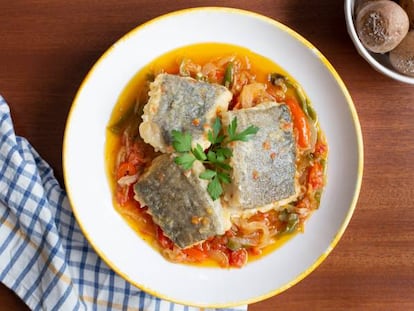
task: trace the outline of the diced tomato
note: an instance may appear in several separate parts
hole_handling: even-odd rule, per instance
[[[297,202],[296,207],[299,208],[309,209],[311,208],[309,198],[310,197],[306,196],[305,197]]]
[[[222,82],[224,78],[224,71],[220,70],[216,70],[215,75],[215,80],[218,82]]]
[[[262,249],[261,249],[258,247],[253,247],[249,248],[249,253],[252,255],[257,256],[261,254],[262,254]]]
[[[199,262],[200,262],[206,259],[208,255],[208,254],[201,249],[195,246],[188,248],[183,250],[183,254],[184,253],[193,260]]]
[[[126,203],[132,200],[133,200],[134,194],[134,192],[131,186],[124,186],[126,187],[117,186],[115,196],[116,200],[121,206],[125,206]]]
[[[324,179],[323,166],[319,163],[314,163],[314,165],[310,167],[308,177],[308,181],[314,190],[322,188],[324,184]]]
[[[225,233],[225,236],[231,238],[229,237],[234,237],[236,234],[231,228],[229,231],[228,229]]]
[[[148,146],[138,142],[133,144],[130,148],[130,150],[126,160],[136,166],[142,166],[145,162],[145,154],[149,151],[147,150]]]
[[[249,220],[252,221],[264,221],[267,215],[266,214],[261,212],[257,212],[257,213],[250,217]]]
[[[165,249],[172,249],[174,245],[174,243],[166,236],[165,235],[162,230],[159,226],[157,226],[156,237],[160,245]]]
[[[246,250],[247,249],[242,248],[235,251],[231,251],[229,261],[230,266],[237,267],[239,268],[243,266],[247,263],[248,254]]]
[[[210,248],[214,250],[226,250],[227,248],[228,239],[225,235],[223,236],[217,236],[212,239],[209,243],[210,243]]]
[[[326,156],[327,152],[327,145],[322,142],[319,140],[318,140],[315,146],[315,150],[314,154],[316,157],[325,156]]]
[[[137,169],[136,168],[131,162],[124,162],[122,163],[121,163],[117,171],[117,180],[125,176],[132,175],[133,175],[137,173]]]

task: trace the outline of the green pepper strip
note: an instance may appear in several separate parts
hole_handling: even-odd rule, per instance
[[[289,213],[286,209],[279,213],[279,220],[286,223],[286,227],[285,228],[280,234],[286,234],[294,232],[296,230],[299,223],[299,216],[295,213]]]
[[[109,130],[115,134],[120,134],[125,128],[131,119],[134,115],[134,111],[135,107],[133,106],[131,106],[125,113],[121,115],[117,122],[112,125],[109,126]]]
[[[232,85],[233,82],[234,66],[233,62],[229,62],[227,65],[224,76],[224,86],[228,88]]]
[[[287,226],[285,230],[286,233],[291,233],[295,231],[299,222],[299,218],[297,214],[293,213],[291,213],[288,218],[288,221]]]

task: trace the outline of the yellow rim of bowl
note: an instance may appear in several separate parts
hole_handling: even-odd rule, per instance
[[[240,9],[223,7],[199,7],[180,10],[165,14],[148,21],[138,26],[130,31],[114,43],[98,60],[90,70],[82,82],[76,95],[68,115],[65,131],[63,145],[63,171],[65,184],[68,184],[66,164],[67,138],[68,128],[71,122],[72,115],[78,100],[79,95],[96,69],[105,58],[110,55],[117,42],[126,40],[137,32],[148,26],[158,22],[162,19],[169,18],[180,15],[190,14],[197,11],[209,11],[233,13],[249,16],[266,22],[288,33],[316,54],[333,76],[339,85],[347,101],[355,126],[358,145],[358,171],[354,194],[351,204],[346,217],[337,233],[327,249],[312,265],[300,274],[293,280],[283,286],[262,295],[249,299],[221,304],[216,304],[200,305],[193,302],[179,301],[173,298],[160,294],[152,289],[146,287],[129,278],[129,276],[119,271],[115,264],[110,261],[93,242],[78,216],[75,206],[71,204],[72,210],[83,233],[88,241],[103,261],[119,275],[135,286],[152,295],[176,303],[205,308],[224,308],[249,304],[264,300],[280,293],[295,285],[317,268],[324,260],[334,248],[339,241],[349,223],[355,209],[359,195],[362,181],[363,169],[363,142],[361,129],[357,113],[352,99],[344,83],[337,72],[323,54],[318,50],[306,39],[285,25],[269,17],[253,12]],[[68,196],[69,202],[72,202],[70,189],[66,189]]]

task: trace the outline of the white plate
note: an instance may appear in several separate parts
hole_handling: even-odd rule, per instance
[[[69,114],[64,138],[63,159],[65,182],[74,213],[85,235],[99,255],[118,273],[133,284],[154,295],[183,304],[207,307],[223,307],[255,302],[279,293],[301,280],[319,265],[333,248],[345,230],[355,207],[360,187],[363,168],[363,152],[361,130],[355,109],[348,91],[337,73],[321,53],[307,41],[289,28],[269,18],[250,12],[225,8],[199,8],[180,11],[162,16],[136,28],[115,43],[98,61],[82,83]],[[201,268],[170,263],[145,243],[124,221],[112,206],[111,192],[105,171],[104,150],[106,126],[115,103],[123,88],[140,69],[156,57],[175,48],[199,42],[222,42],[246,47],[257,53],[273,60],[289,72],[301,84],[313,103],[329,143],[328,183],[322,198],[320,209],[313,214],[306,226],[305,233],[296,236],[276,251],[240,269]]]

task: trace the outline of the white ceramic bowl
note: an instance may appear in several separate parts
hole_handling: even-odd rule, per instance
[[[350,219],[356,204],[361,182],[363,166],[363,146],[359,122],[351,97],[339,76],[323,55],[305,39],[287,27],[269,18],[246,11],[224,8],[198,8],[171,13],[144,24],[133,30],[118,41],[99,59],[85,79],[76,96],[68,118],[64,139],[63,160],[65,182],[72,207],[78,222],[85,235],[98,254],[118,273],[133,284],[154,295],[179,303],[204,307],[221,307],[238,305],[262,300],[285,290],[302,279],[317,267],[334,247],[342,235]],[[220,42],[243,46],[275,61],[297,79],[313,102],[329,144],[328,184],[322,197],[320,209],[313,214],[306,226],[305,233],[299,234],[274,252],[240,269],[203,268],[170,263],[143,241],[125,222],[113,208],[110,188],[105,171],[104,151],[106,126],[115,103],[123,88],[140,69],[156,57],[178,47],[199,42]]]
[[[400,73],[394,69],[389,61],[388,54],[383,54],[373,53],[367,50],[360,41],[358,36],[356,30],[354,22],[354,7],[357,0],[345,0],[344,5],[345,17],[348,33],[355,47],[358,52],[374,69],[383,74],[395,80],[406,83],[410,84],[414,84],[414,77],[410,77],[406,75]]]

